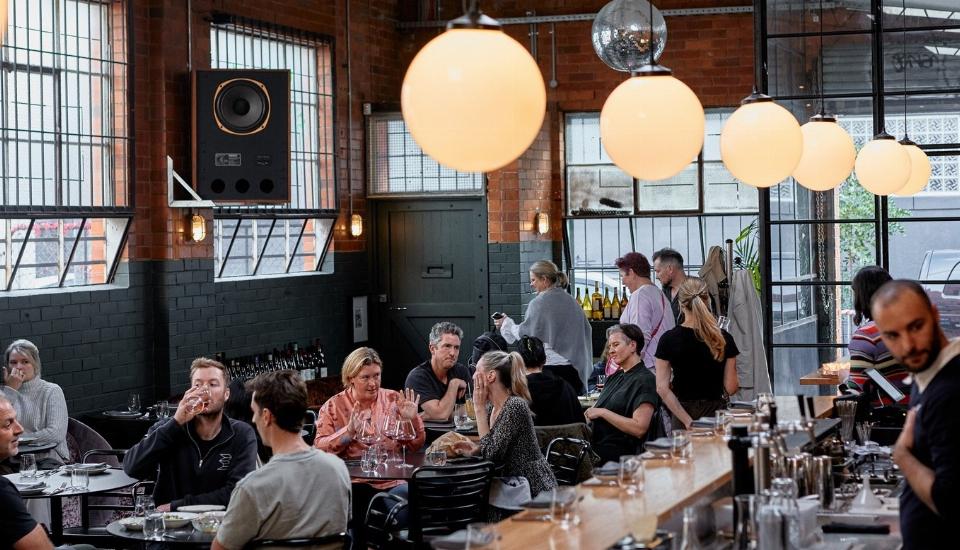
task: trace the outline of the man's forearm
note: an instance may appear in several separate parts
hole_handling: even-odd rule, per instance
[[[906,478],[912,490],[923,503],[935,513],[939,513],[933,501],[932,494],[932,489],[935,477],[934,471],[923,464],[915,457],[909,449],[895,448],[894,460]]]

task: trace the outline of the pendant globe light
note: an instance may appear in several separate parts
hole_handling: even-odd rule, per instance
[[[845,181],[853,170],[856,158],[856,149],[852,138],[837,122],[836,118],[825,114],[824,87],[823,26],[823,4],[821,0],[819,9],[820,31],[819,57],[820,61],[820,112],[801,127],[803,150],[798,164],[792,174],[795,180],[802,186],[813,191],[825,191],[833,189]]]
[[[911,163],[911,172],[906,184],[895,192],[897,196],[910,196],[920,192],[926,188],[931,174],[931,164],[927,155],[916,143],[909,139],[908,134],[907,105],[907,66],[904,64],[904,80],[903,84],[904,98],[904,139],[899,142],[908,153]],[[906,54],[906,25],[904,21],[903,42],[903,59],[907,59]],[[905,0],[904,0],[902,17],[906,18]]]
[[[645,46],[648,51],[647,64],[638,67],[627,65],[632,77],[616,88],[605,101],[600,117],[600,129],[601,141],[611,160],[633,178],[649,181],[663,180],[676,175],[694,160],[703,146],[705,118],[701,103],[692,90],[682,82],[672,76],[670,69],[656,63],[657,50],[662,51],[663,31],[658,42],[656,35],[656,23],[652,3],[647,3],[648,18],[646,24],[649,30]],[[631,4],[635,12],[642,0],[615,0],[602,9],[600,15],[618,5]],[[607,32],[617,33],[615,29]]]
[[[893,193],[904,187],[910,176],[911,170],[911,161],[908,151],[893,137],[882,130],[875,137],[860,150],[855,163],[855,173],[860,184],[869,191],[877,195],[885,196]]]
[[[445,32],[425,45],[414,58],[404,77],[401,93],[402,114],[409,130],[423,151],[445,166],[465,172],[488,172],[502,167],[522,155],[536,137],[542,125],[546,104],[545,85],[538,66],[524,47],[503,32],[499,23],[478,10],[478,0],[471,0],[467,13],[449,23]]]
[[[721,156],[725,166],[732,175],[744,183],[759,188],[769,188],[789,177],[799,162],[803,151],[803,138],[800,126],[793,115],[766,95],[758,93],[755,88],[753,93],[741,102],[741,106],[728,119],[721,132],[720,142]]]

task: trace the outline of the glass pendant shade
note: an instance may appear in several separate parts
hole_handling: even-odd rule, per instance
[[[720,140],[721,157],[727,170],[736,178],[746,184],[760,188],[772,187],[790,176],[800,161],[803,150],[803,136],[797,121],[791,113],[765,96],[754,96],[746,99],[743,105],[732,114],[722,129]]]
[[[793,172],[793,176],[800,185],[813,191],[824,191],[833,189],[845,181],[852,172],[856,158],[856,150],[852,138],[833,118],[817,115],[801,127],[801,133],[803,137],[803,149],[799,163]]]
[[[891,136],[884,134],[880,134],[864,146],[858,154],[855,165],[855,172],[860,185],[869,191],[877,195],[889,195],[894,193],[905,186],[911,174],[911,162],[909,154],[906,149]]]
[[[546,102],[545,85],[538,66],[525,48],[500,30],[453,28],[433,39],[420,50],[411,63],[404,78],[401,93],[402,114],[409,130],[423,151],[445,166],[464,172],[488,172],[505,166],[523,154],[538,134],[544,118]]]
[[[618,71],[631,72],[651,63],[651,5],[645,0],[613,0],[602,8],[597,14],[592,24],[592,41],[595,52],[602,61],[610,67]],[[660,11],[653,6],[652,11],[653,24],[652,43],[654,61],[659,60],[665,48],[667,32],[665,21]]]
[[[928,184],[931,173],[931,164],[929,159],[925,152],[918,147],[914,142],[908,140],[904,140],[900,142],[909,155],[911,163],[911,171],[910,176],[905,186],[897,190],[895,194],[899,196],[910,196],[924,190]]]
[[[605,101],[600,118],[601,141],[608,155],[616,165],[635,178],[648,181],[662,180],[676,175],[694,160],[703,146],[705,119],[701,103],[692,90],[681,81],[668,74],[635,76],[620,84]]]

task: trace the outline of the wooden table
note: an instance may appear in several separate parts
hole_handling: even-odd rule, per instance
[[[682,465],[670,460],[645,460],[646,478],[644,491],[632,497],[622,493],[618,487],[581,485],[576,488],[583,497],[579,511],[581,522],[579,526],[566,531],[551,522],[507,520],[500,522],[497,527],[502,538],[499,542],[500,550],[541,548],[581,550],[605,549],[628,533],[638,531],[638,524],[654,515],[659,523],[663,523],[686,507],[730,483],[731,477],[731,453],[724,441],[719,437],[693,438],[693,459],[690,464]]]
[[[842,381],[838,375],[823,374],[819,370],[805,375],[800,378],[800,385],[831,385],[835,386],[840,384]]]

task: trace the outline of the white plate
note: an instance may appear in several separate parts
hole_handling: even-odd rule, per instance
[[[109,470],[109,465],[103,463],[98,464],[91,464],[87,465],[83,464],[67,464],[62,467],[62,474],[68,475],[75,469],[79,469],[86,470],[91,475],[103,474]]]
[[[177,512],[201,513],[206,512],[224,511],[226,506],[220,505],[213,505],[199,504],[197,505],[191,505],[181,506],[177,508]]]
[[[142,531],[143,529],[144,517],[127,517],[119,520],[120,525],[124,527],[125,529],[133,531]]]
[[[41,494],[47,487],[46,483],[41,483],[38,485],[32,482],[31,483],[15,484],[16,487],[21,496],[31,496]]]
[[[31,444],[37,440],[38,439],[34,436],[20,436],[18,439],[19,443],[24,444],[26,445]]]
[[[196,518],[198,514],[189,512],[183,512],[178,509],[177,511],[164,513],[163,518],[164,528],[169,529],[175,529],[183,527]]]

